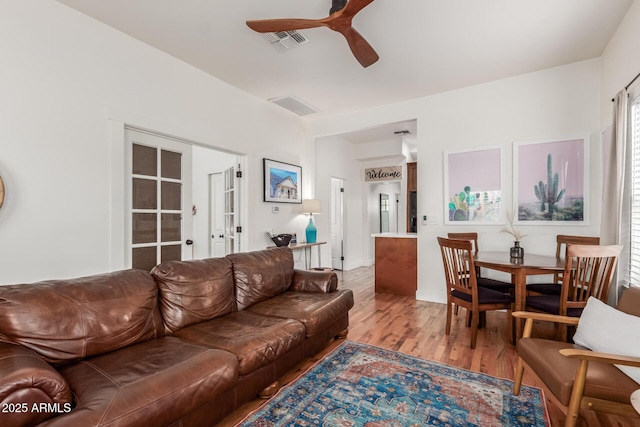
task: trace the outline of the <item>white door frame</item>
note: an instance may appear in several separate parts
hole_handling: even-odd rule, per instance
[[[344,228],[345,224],[344,217],[344,180],[339,178],[331,177],[331,185],[330,228],[331,260],[331,267],[338,270],[344,270]]]

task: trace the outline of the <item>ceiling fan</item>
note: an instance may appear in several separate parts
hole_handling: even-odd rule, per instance
[[[330,10],[330,16],[322,19],[299,19],[293,18],[258,20],[254,20],[246,22],[249,27],[257,32],[264,33],[279,32],[314,28],[323,26],[340,33],[345,37],[353,54],[362,66],[366,68],[376,62],[379,58],[379,56],[363,36],[352,27],[352,18],[365,7],[375,0],[332,0],[332,7]]]

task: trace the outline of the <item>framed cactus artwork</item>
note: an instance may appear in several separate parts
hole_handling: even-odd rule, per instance
[[[489,225],[504,224],[504,217],[502,196],[504,175],[503,151],[502,145],[471,150],[444,152],[445,224],[460,224]]]
[[[589,221],[588,179],[589,161],[589,136],[575,138],[514,142],[514,199],[517,205],[516,223],[555,225],[587,225]]]

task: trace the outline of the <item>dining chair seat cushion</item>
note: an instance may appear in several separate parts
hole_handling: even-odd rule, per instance
[[[595,298],[590,297],[580,319],[576,332],[573,339],[575,343],[597,352],[609,353],[626,356],[640,357],[640,341],[637,337],[640,329],[640,317],[631,315],[618,310]],[[616,365],[620,370],[640,384],[640,368]]]
[[[514,301],[514,299],[511,295],[496,291],[485,288],[478,287],[478,305],[489,304],[500,304],[504,303],[506,304]],[[453,290],[450,295],[468,302],[472,302],[472,295],[457,290]]]
[[[488,278],[484,277],[477,277],[477,285],[480,287],[485,288],[503,293],[510,293],[514,288],[514,284],[498,280]]]
[[[581,346],[565,342],[536,338],[522,338],[517,345],[518,354],[564,406],[568,405],[576,371],[579,364],[579,360],[566,357],[558,353],[562,349],[585,349]],[[628,403],[630,394],[638,388],[638,384],[625,375],[613,365],[594,361],[590,361],[588,367],[584,395],[591,397]]]
[[[537,296],[528,296],[526,299],[526,304],[527,308],[530,308],[547,313],[558,315],[560,310],[560,295],[541,295]],[[583,308],[568,308],[566,315],[572,317],[580,317],[583,310]]]
[[[560,295],[561,293],[562,285],[558,283],[536,283],[534,284],[528,284],[526,288],[527,290],[546,295]]]

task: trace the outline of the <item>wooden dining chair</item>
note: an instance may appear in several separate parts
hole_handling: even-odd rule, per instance
[[[572,244],[567,247],[560,294],[556,295],[535,295],[526,297],[526,310],[542,312],[561,316],[580,317],[589,297],[594,297],[606,303],[608,298],[608,292],[615,270],[617,259],[622,249],[622,245],[582,245]],[[560,327],[556,331],[562,341],[566,341],[566,327]]]
[[[512,338],[513,330],[511,312],[514,299],[512,295],[507,294],[478,286],[476,272],[473,257],[473,247],[471,241],[438,237],[438,242],[440,246],[445,275],[445,282],[447,289],[447,306],[446,335],[450,335],[453,305],[465,307],[471,314],[473,320],[472,324],[471,349],[476,347],[477,336],[480,314],[492,310],[507,309],[507,335]]]
[[[485,277],[482,277],[480,267],[476,267],[476,274],[478,286],[503,293],[514,294],[514,284],[511,283]],[[477,254],[479,250],[478,239],[478,234],[475,232],[467,232],[461,233],[448,233],[448,238],[451,239],[466,240],[471,242],[473,254]]]
[[[558,260],[566,257],[566,251],[568,246],[573,244],[584,245],[600,245],[600,237],[564,235],[557,235],[556,238],[557,243],[555,256]],[[548,283],[537,283],[527,285],[527,292],[531,295],[560,295],[563,276],[563,272],[556,272],[553,277],[553,281]]]

